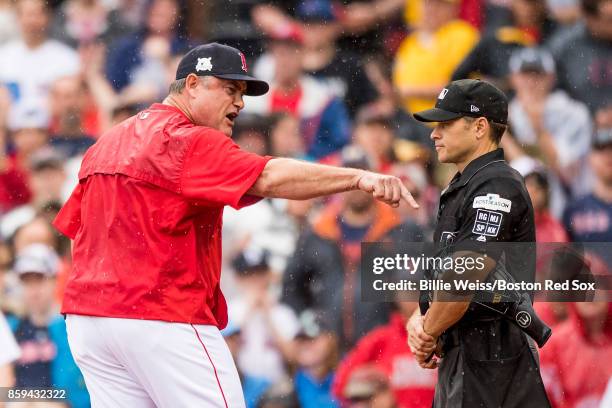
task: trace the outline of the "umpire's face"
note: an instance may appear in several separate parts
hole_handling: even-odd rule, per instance
[[[190,110],[192,117],[194,123],[201,126],[207,126],[218,130],[231,137],[235,119],[244,106],[243,97],[247,84],[243,81],[223,79],[211,76],[200,77],[190,74],[187,78],[185,88],[189,97]]]
[[[483,135],[486,135],[486,118],[467,118],[464,117],[446,122],[438,122],[431,134],[431,139],[433,140],[438,157],[439,162],[444,163],[463,163],[469,160],[479,148]]]

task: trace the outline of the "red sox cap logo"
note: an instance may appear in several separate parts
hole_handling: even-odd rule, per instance
[[[240,52],[239,54],[241,59],[242,66],[242,70],[245,72],[247,72],[247,65],[246,60],[244,54]]]

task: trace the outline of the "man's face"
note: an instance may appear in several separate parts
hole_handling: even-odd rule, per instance
[[[430,136],[434,143],[438,157],[439,163],[458,163],[466,160],[470,156],[477,144],[477,140],[473,129],[475,122],[471,123],[462,118],[445,122],[438,122]]]
[[[44,35],[48,26],[49,18],[43,2],[40,0],[23,0],[18,3],[17,11],[20,27],[23,35],[27,37],[33,35],[37,36]]]
[[[605,146],[593,149],[590,155],[590,163],[596,177],[602,181],[607,186],[612,187],[612,143],[610,143]]]
[[[391,150],[394,139],[394,134],[391,130],[380,124],[363,124],[358,126],[353,132],[353,136],[356,143],[362,147],[370,157],[378,159],[387,155]]]
[[[55,278],[51,278],[39,273],[24,273],[20,278],[23,288],[23,297],[26,309],[32,313],[47,313],[53,307],[54,303]]]
[[[77,77],[64,77],[54,82],[50,95],[50,104],[53,116],[59,116],[70,113],[80,112],[84,104],[85,104],[84,91],[80,81]]]
[[[178,12],[178,8],[176,2],[172,0],[158,0],[152,3],[150,10],[147,23],[148,29],[153,33],[158,34],[162,34],[170,32],[174,29],[177,20]]]
[[[273,57],[276,69],[275,70],[275,82],[278,83],[284,84],[298,80],[302,73],[303,53],[300,45],[290,41],[278,41],[273,43],[270,50]]]
[[[193,88],[189,89],[190,102],[194,123],[201,126],[207,126],[219,130],[228,136],[232,136],[234,122],[240,111],[244,106],[243,97],[246,87],[246,81],[226,80],[210,76],[208,77],[199,77],[197,85]]]
[[[596,37],[608,41],[612,41],[612,0],[604,1],[599,3],[597,15],[593,16],[587,15],[586,21],[590,32]]]
[[[550,74],[534,72],[518,72],[511,75],[511,83],[519,98],[523,98],[528,100],[534,98],[541,99],[550,94],[554,84],[554,75]]]

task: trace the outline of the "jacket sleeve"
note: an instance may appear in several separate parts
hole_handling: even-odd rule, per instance
[[[380,331],[376,330],[371,332],[361,339],[356,345],[345,357],[340,363],[337,369],[332,388],[332,392],[335,397],[339,399],[343,399],[343,391],[347,384],[353,372],[357,369],[366,364],[378,362],[376,357],[380,352],[381,348],[379,340],[380,335]]]

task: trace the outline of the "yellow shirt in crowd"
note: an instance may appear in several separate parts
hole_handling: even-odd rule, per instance
[[[422,35],[417,31],[409,35],[401,44],[396,55],[393,70],[393,84],[398,89],[408,86],[439,85],[442,87],[449,82],[453,72],[479,40],[479,33],[473,26],[463,20],[455,20],[445,25],[438,30],[425,42]],[[408,112],[415,112],[431,108],[435,103],[435,98],[430,99],[416,98],[404,98],[403,105]]]

